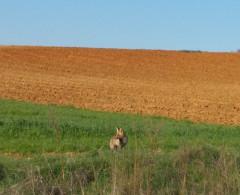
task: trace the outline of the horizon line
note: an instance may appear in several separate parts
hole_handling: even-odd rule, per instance
[[[153,48],[154,49],[148,48],[133,48],[115,47],[100,47],[86,46],[68,45],[51,45],[45,44],[47,45],[41,44],[0,44],[0,47],[39,47],[58,48],[79,48],[86,49],[97,49],[116,50],[123,50],[142,51],[168,51],[183,52],[207,53],[239,53],[239,50],[232,51],[228,50],[229,51],[219,50],[209,50],[191,49],[163,49],[157,48],[159,49]]]

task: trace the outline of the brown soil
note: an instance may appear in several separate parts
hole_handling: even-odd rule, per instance
[[[58,104],[73,105],[77,107],[108,111],[138,113],[168,116],[177,119],[189,119],[195,121],[228,124],[240,124],[240,53],[207,53],[164,51],[136,50],[99,49],[77,48],[35,47],[7,47],[1,46],[0,51],[0,98],[6,98],[24,100],[40,103],[53,103]]]

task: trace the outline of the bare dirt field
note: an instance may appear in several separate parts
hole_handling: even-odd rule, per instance
[[[34,47],[26,47],[2,46],[0,49],[0,98],[5,98],[30,101],[40,103],[51,103],[69,105],[73,105],[77,107],[107,111],[137,113],[166,116],[177,119],[188,119],[196,121],[226,124],[240,124],[240,53],[218,53],[162,51],[138,50],[98,49],[78,48]]]

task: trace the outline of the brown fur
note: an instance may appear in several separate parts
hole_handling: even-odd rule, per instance
[[[113,136],[110,140],[109,146],[111,150],[115,150],[122,149],[128,142],[128,138],[125,134],[124,130],[121,128],[116,128],[116,135]]]

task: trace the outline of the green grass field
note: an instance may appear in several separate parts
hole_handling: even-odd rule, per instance
[[[98,112],[54,105],[42,105],[6,100],[0,100],[0,193],[5,194],[88,194],[220,194],[240,194],[240,127],[193,123],[189,121],[178,121],[162,117],[145,116],[115,113]],[[108,144],[111,137],[115,132],[116,127],[124,128],[129,138],[129,144],[121,151],[115,152],[109,151]]]

